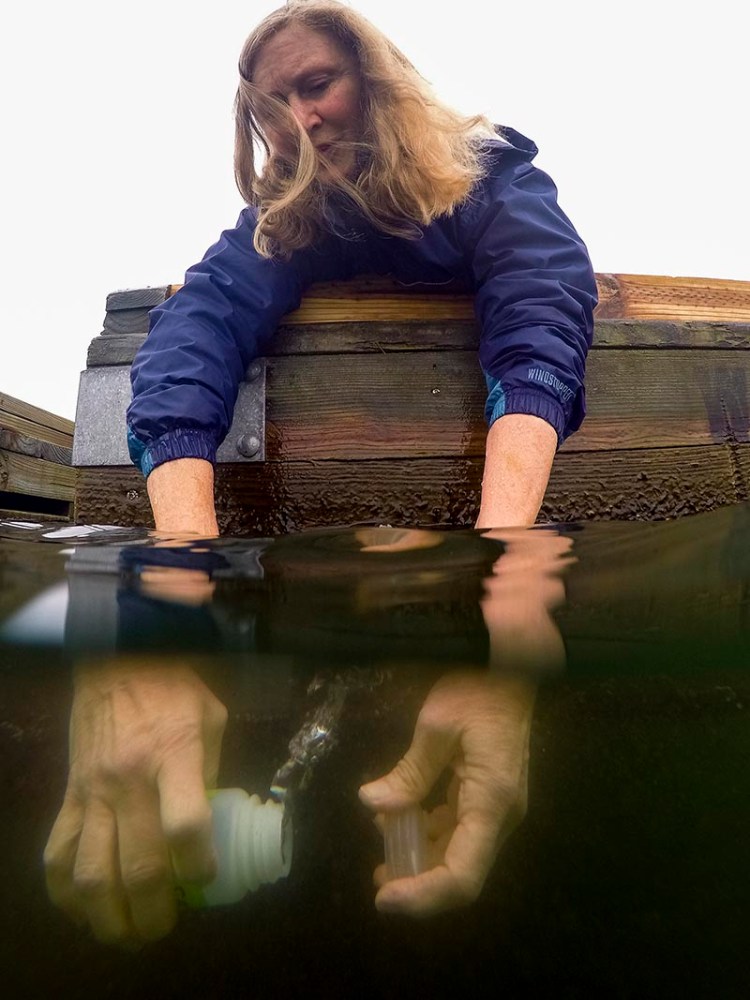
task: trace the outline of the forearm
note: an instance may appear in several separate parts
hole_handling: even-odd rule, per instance
[[[147,479],[147,487],[157,531],[173,534],[187,533],[204,537],[213,537],[219,534],[214,505],[214,473],[212,463],[199,459],[186,458],[164,463],[153,470]]]
[[[552,426],[540,418],[526,414],[509,414],[495,421],[488,433],[480,510],[476,526],[482,528],[528,526],[535,522],[544,496],[557,446],[557,435]]]

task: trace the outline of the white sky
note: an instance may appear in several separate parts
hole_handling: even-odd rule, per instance
[[[132,0],[126,3],[39,0],[11,5],[0,30],[0,85],[3,131],[1,202],[0,390],[71,418],[88,344],[101,329],[108,292],[178,281],[225,227],[233,225],[242,206],[232,178],[232,109],[238,53],[247,34],[278,2],[223,0]],[[446,101],[466,112],[479,111],[532,137],[541,149],[536,162],[558,183],[560,202],[588,244],[596,271],[702,276],[750,280],[750,144],[748,134],[747,34],[739,0],[692,4],[670,0],[493,2],[489,0],[355,0],[353,5],[398,43]]]

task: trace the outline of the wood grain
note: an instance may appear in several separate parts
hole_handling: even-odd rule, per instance
[[[6,415],[19,418],[30,424],[35,424],[42,428],[47,428],[61,433],[72,439],[75,422],[24,402],[0,391],[0,418],[6,426],[10,426],[5,419]],[[48,439],[38,435],[43,441]]]
[[[596,315],[601,318],[631,318],[687,321],[750,322],[750,282],[721,279],[602,273],[595,276],[600,300]],[[473,296],[467,293],[445,294],[445,286],[435,286],[438,290],[428,294],[422,285],[418,294],[413,286],[405,287],[390,279],[365,276],[351,281],[310,287],[299,309],[289,314],[283,322],[288,325],[305,323],[342,322],[358,320],[468,319],[473,317]],[[182,285],[169,285],[169,295],[174,294]]]
[[[31,458],[11,452],[0,451],[0,491],[11,493],[16,493],[68,501],[74,500],[75,488],[75,469],[41,459]]]
[[[431,350],[477,350],[479,345],[479,328],[474,320],[453,321],[316,323],[296,326],[285,324],[278,327],[266,356],[301,355],[328,353],[380,353]],[[750,323],[716,323],[704,321],[681,324],[674,321],[603,319],[596,321],[592,351],[613,348],[634,348],[713,350],[750,350]],[[87,367],[130,364],[146,338],[146,320],[140,332],[121,332],[107,331],[91,340],[87,357]]]
[[[35,458],[39,458],[65,465],[71,465],[72,457],[72,449],[63,447],[25,436],[14,430],[0,424],[0,449]]]
[[[474,352],[416,352],[402,355],[320,356],[271,358],[268,363],[267,454],[271,459],[363,459],[401,457],[482,456],[486,431],[483,414],[485,389]],[[747,363],[742,352],[714,351],[710,368],[694,351],[634,351],[613,349],[591,355],[587,378],[588,416],[581,430],[567,441],[562,450],[577,451],[673,447],[750,440],[750,404]]]
[[[7,411],[0,410],[0,420],[5,428],[27,437],[36,439],[68,449],[72,448],[72,434],[67,432],[54,429],[16,415]]]

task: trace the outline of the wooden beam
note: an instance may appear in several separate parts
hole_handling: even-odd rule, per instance
[[[17,431],[4,426],[0,422],[0,449],[34,458],[39,458],[65,465],[71,465],[72,459],[72,449],[42,441],[22,435]]]
[[[351,322],[300,326],[281,324],[274,336],[266,356],[302,355],[333,353],[383,353],[407,351],[432,351],[477,350],[479,343],[478,325],[472,321],[391,323],[381,322]],[[750,323],[714,323],[706,321],[684,324],[668,321],[603,319],[595,323],[593,351],[607,348],[721,350],[750,350]],[[108,333],[94,338],[88,347],[87,367],[131,364],[137,351],[146,339],[146,333]]]
[[[47,521],[66,524],[70,522],[70,516],[60,514],[45,512],[36,513],[32,511],[22,511],[11,509],[0,508],[0,519],[4,520],[21,521],[30,521],[43,523]]]
[[[600,300],[596,315],[601,318],[667,319],[682,322],[705,320],[723,322],[750,322],[750,282],[720,279],[647,275],[597,274],[597,282]]]
[[[158,286],[139,289],[127,289],[113,292],[107,296],[106,305],[107,311],[128,310],[143,308],[150,308],[166,300],[173,291],[174,286],[169,285],[165,286]]]
[[[0,451],[0,490],[7,493],[16,493],[67,501],[73,501],[75,492],[75,469],[41,459],[31,458],[11,452]]]
[[[486,391],[474,352],[455,351],[373,355],[322,355],[270,358],[267,369],[267,457],[274,460],[400,458],[483,455],[486,430],[483,414]],[[747,362],[742,351],[713,351],[707,368],[702,352],[612,349],[591,354],[587,375],[588,415],[581,430],[566,442],[563,451],[610,451],[614,449],[676,447],[750,440],[750,402],[746,380]]]
[[[2,419],[7,415],[18,417],[31,424],[36,424],[43,428],[54,430],[72,437],[74,429],[74,422],[70,420],[24,402],[0,391],[0,420],[7,425],[7,421]],[[40,439],[47,440],[40,435]]]
[[[316,527],[360,523],[390,523],[398,525],[472,527],[478,511],[483,461],[479,458],[396,459],[377,461],[315,461],[269,462],[253,466],[223,465],[216,469],[216,501],[222,532],[233,534],[274,535]],[[629,450],[606,453],[560,453],[555,463],[541,515],[541,521],[663,519],[710,510],[745,499],[750,481],[750,446],[717,445],[686,448]],[[76,517],[82,521],[153,527],[145,482],[136,468],[88,469],[78,471]]]
[[[0,410],[0,421],[5,428],[24,436],[68,449],[72,448],[73,438],[71,433],[58,430],[43,426],[35,422],[5,411]]]
[[[750,323],[750,282],[720,279],[603,273],[596,275],[600,301],[596,315],[600,318],[660,319],[681,322],[713,321]],[[389,278],[373,279],[366,276],[352,281],[315,286],[307,290],[300,308],[284,317],[284,324],[390,320],[394,321],[462,319],[473,319],[473,296],[464,292],[445,295],[444,285],[431,294],[401,285]],[[173,294],[183,286],[176,284],[168,287],[168,295]]]

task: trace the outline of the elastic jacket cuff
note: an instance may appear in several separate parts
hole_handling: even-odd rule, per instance
[[[128,429],[128,445],[131,458],[135,465],[139,467],[146,478],[154,468],[166,462],[183,458],[195,458],[207,460],[213,465],[216,461],[216,443],[213,435],[202,430],[181,428],[168,432],[149,444],[144,443]]]
[[[565,438],[566,420],[563,408],[557,401],[545,393],[534,389],[515,389],[504,392],[497,383],[489,395],[486,415],[489,428],[501,416],[509,414],[527,414],[539,417],[551,425],[556,430],[559,448]]]

